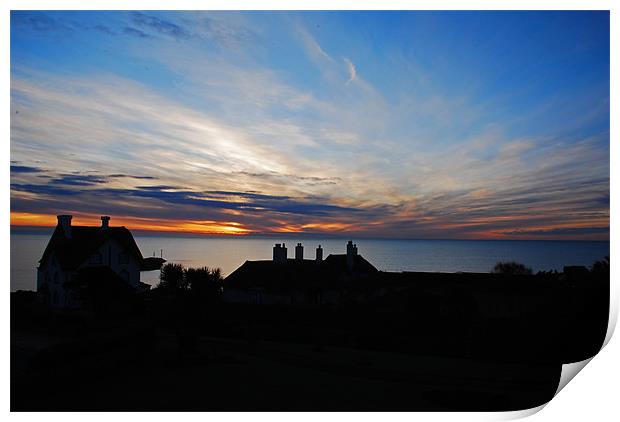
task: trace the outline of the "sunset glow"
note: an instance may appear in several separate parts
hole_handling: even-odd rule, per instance
[[[232,222],[200,221],[156,221],[143,218],[119,217],[115,217],[110,224],[114,226],[125,226],[131,229],[161,232],[169,232],[203,234],[220,235],[241,235],[251,233],[251,230],[243,227],[240,223]],[[11,225],[20,226],[50,227],[57,225],[57,216],[53,215],[37,214],[13,212],[11,215]],[[78,226],[97,226],[101,224],[100,216],[88,215],[73,215],[72,224]]]
[[[446,12],[258,12],[16,11],[11,13],[11,224],[15,226],[55,226],[57,214],[73,214],[75,224],[98,225],[100,215],[111,215],[112,224],[142,230],[223,235],[297,233],[396,238],[459,239],[609,239],[609,14],[601,12],[472,12],[461,14]]]

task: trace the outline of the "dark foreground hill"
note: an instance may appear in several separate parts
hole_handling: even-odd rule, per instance
[[[371,279],[353,296],[367,299],[330,306],[267,306],[225,303],[192,296],[191,292],[154,291],[132,299],[130,306],[106,311],[52,312],[38,304],[33,294],[22,292],[11,294],[11,407],[12,411],[39,410],[145,410],[385,410],[518,410],[537,406],[551,400],[558,386],[562,364],[589,358],[600,349],[607,325],[608,305],[608,284],[590,275],[577,278],[552,276],[523,278],[485,275],[379,274],[376,280],[383,288],[380,295],[371,294],[377,287]]]

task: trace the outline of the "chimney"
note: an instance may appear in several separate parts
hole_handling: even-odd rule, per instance
[[[303,259],[303,247],[301,243],[298,243],[295,249],[295,259],[299,261],[302,261]]]
[[[321,246],[322,245],[319,245],[316,250],[316,262],[318,263],[322,262],[323,258],[323,250]]]
[[[285,263],[287,260],[287,251],[284,243],[282,244],[276,244],[273,248],[273,262],[280,263]]]
[[[110,218],[109,216],[101,216],[102,225],[101,226],[102,229],[107,229],[109,228],[109,224]]]
[[[63,231],[66,238],[71,238],[71,222],[72,216],[70,215],[58,215],[57,218],[58,222],[58,226],[62,228]]]
[[[347,244],[347,267],[349,272],[353,270],[355,259],[356,254],[357,256],[357,247],[350,239]]]

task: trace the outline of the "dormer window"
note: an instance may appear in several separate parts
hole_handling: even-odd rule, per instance
[[[102,262],[102,257],[101,253],[97,252],[90,256],[89,261],[90,264],[101,264]]]

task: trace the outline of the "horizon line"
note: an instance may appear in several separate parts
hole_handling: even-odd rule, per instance
[[[512,237],[478,238],[472,237],[468,238],[414,237],[409,238],[403,237],[375,236],[356,233],[345,233],[339,232],[335,233],[315,232],[262,232],[240,233],[212,233],[195,231],[169,230],[161,230],[141,228],[133,228],[122,225],[115,226],[111,225],[111,227],[125,227],[138,235],[172,237],[184,237],[225,238],[302,238],[347,239],[383,240],[400,241],[518,241],[573,242],[610,242],[610,239],[557,238],[536,238]],[[42,231],[46,229],[54,229],[58,225],[38,225],[10,224],[11,234],[13,234],[13,230],[18,230],[23,229],[35,231]],[[75,225],[78,226],[87,226],[85,225]]]

